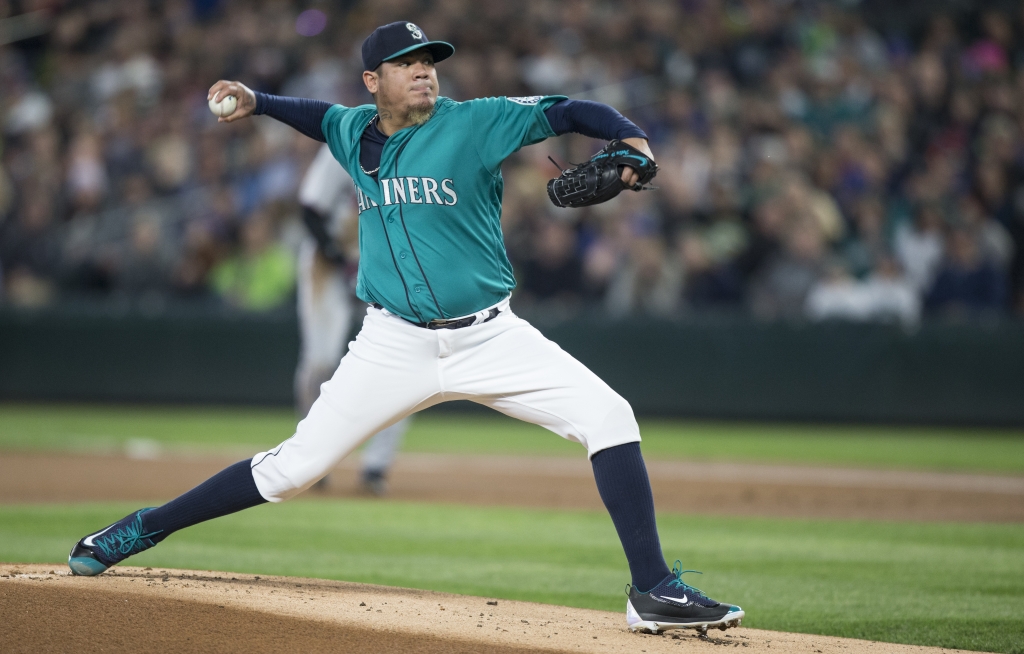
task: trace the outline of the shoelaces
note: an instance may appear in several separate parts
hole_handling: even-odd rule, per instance
[[[163,530],[159,530],[149,533],[145,533],[141,515],[143,511],[139,511],[132,522],[117,530],[94,541],[95,545],[99,548],[105,557],[113,561],[117,561],[119,556],[123,558],[146,549],[152,545],[140,541],[158,535]]]
[[[696,596],[704,600],[713,601],[701,590],[682,581],[682,575],[688,573],[702,574],[702,572],[694,570],[682,570],[681,560],[676,560],[673,565],[672,572],[675,578],[667,583],[668,585],[677,588],[679,588]]]

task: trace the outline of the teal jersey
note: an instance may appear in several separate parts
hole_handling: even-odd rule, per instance
[[[439,96],[432,116],[426,123],[399,131],[387,138],[376,179],[365,173],[359,165],[360,137],[378,110],[371,104],[350,108],[336,105],[328,109],[321,126],[330,150],[356,183],[358,204],[360,259],[357,286],[357,297],[369,303],[377,303],[409,321],[420,322],[469,315],[502,301],[516,285],[506,253],[500,224],[503,184],[500,167],[506,158],[521,148],[555,135],[543,112],[565,96],[538,96],[526,98],[490,98],[459,102]]]

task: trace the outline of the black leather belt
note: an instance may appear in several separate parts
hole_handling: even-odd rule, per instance
[[[475,315],[457,319],[452,319],[448,320],[442,319],[421,323],[411,321],[401,318],[407,322],[418,327],[434,330],[441,329],[458,329],[476,324],[483,324],[495,318],[500,314],[500,310],[496,308],[489,309],[487,317],[479,323],[476,322],[477,318]],[[377,303],[371,303],[370,306],[381,310],[385,308]]]

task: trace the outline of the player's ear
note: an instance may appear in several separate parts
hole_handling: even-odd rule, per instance
[[[374,96],[378,92],[379,76],[377,71],[363,71],[363,78],[364,84],[369,92]]]

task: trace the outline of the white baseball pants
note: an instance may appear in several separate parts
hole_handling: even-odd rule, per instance
[[[297,495],[328,473],[339,461],[375,433],[416,412],[442,402],[463,399],[483,404],[510,416],[538,425],[586,447],[589,455],[620,444],[640,441],[639,429],[629,404],[594,374],[508,308],[489,322],[454,330],[421,328],[379,309],[369,308],[361,330],[332,378],[322,386],[321,393],[290,439],[269,451],[257,454],[251,462],[254,479],[261,495],[270,502],[279,502]]]

